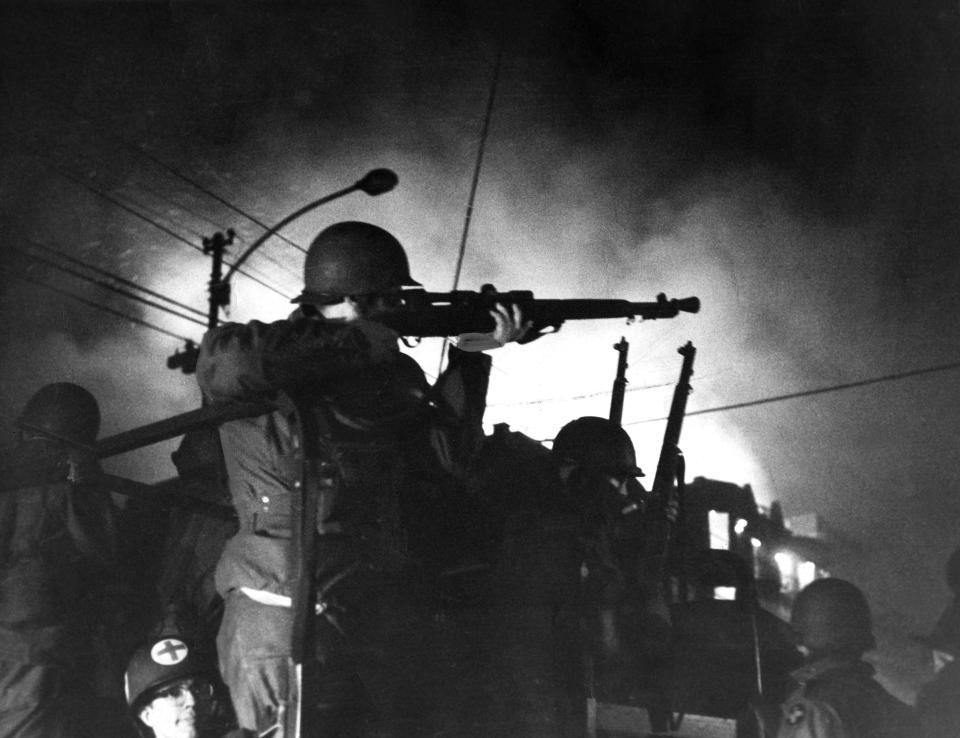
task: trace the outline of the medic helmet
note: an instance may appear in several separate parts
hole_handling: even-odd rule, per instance
[[[876,644],[872,630],[872,618],[866,598],[860,589],[848,581],[836,578],[817,579],[803,589],[797,596],[791,612],[791,625],[803,645],[816,654],[846,652],[859,654],[875,648]]]
[[[100,424],[100,413],[97,401],[91,393],[82,387],[72,383],[61,382],[45,385],[30,398],[16,422],[19,429],[44,435],[53,439],[87,446],[95,444]]]
[[[585,416],[572,421],[563,426],[555,438],[553,444],[553,454],[561,462],[566,461],[600,471],[620,475],[643,476],[643,472],[637,467],[634,446],[629,436],[622,427],[612,421],[601,417]]]
[[[124,677],[125,696],[133,714],[137,715],[142,707],[151,701],[156,691],[171,683],[194,676],[202,676],[210,678],[212,684],[216,677],[214,668],[209,660],[202,654],[197,651],[191,642],[175,634],[161,635],[147,642],[136,650],[129,661]]]
[[[399,241],[383,228],[365,222],[347,221],[328,226],[315,237],[307,252],[304,269],[304,291],[291,302],[313,304],[328,304],[337,302],[344,296],[384,292],[404,287],[421,286],[410,276],[407,257]]]

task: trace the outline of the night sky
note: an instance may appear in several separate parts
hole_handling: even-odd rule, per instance
[[[663,418],[681,363],[675,349],[690,339],[699,349],[683,441],[689,474],[751,484],[761,504],[780,500],[787,515],[818,512],[841,545],[834,571],[864,586],[883,629],[901,635],[927,631],[947,599],[942,563],[960,541],[960,399],[954,367],[846,389],[699,415],[698,411],[960,363],[960,216],[960,16],[956,3],[701,1],[424,2],[4,4],[2,10],[2,273],[0,277],[0,414],[9,422],[32,391],[49,381],[77,381],[98,394],[108,435],[194,408],[200,400],[193,379],[165,368],[166,357],[202,327],[78,278],[36,257],[93,274],[48,252],[51,248],[205,312],[209,261],[196,249],[217,230],[236,229],[235,256],[264,230],[225,203],[268,225],[378,166],[396,170],[401,184],[377,199],[354,193],[295,222],[256,254],[235,284],[230,320],[282,319],[299,287],[304,248],[318,230],[341,219],[369,220],[393,231],[407,247],[414,276],[432,290],[450,290],[492,81],[497,82],[460,288],[532,289],[540,297],[701,297],[701,313],[645,324],[600,321],[566,325],[559,335],[497,351],[487,419],[545,440],[573,416],[606,414],[620,336],[631,344],[625,422],[652,477],[663,429]],[[111,470],[151,482],[174,475],[168,446],[110,461]],[[435,375],[440,345],[429,340],[412,352]],[[62,291],[148,322],[151,328],[93,308]]]

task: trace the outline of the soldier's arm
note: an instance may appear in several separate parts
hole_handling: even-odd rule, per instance
[[[520,307],[514,303],[510,308],[498,303],[490,313],[496,326],[491,333],[464,333],[454,339],[454,345],[462,351],[469,352],[478,352],[500,348],[511,342],[522,342],[532,327],[532,322],[524,321]]]
[[[279,389],[289,389],[320,380],[325,376],[384,360],[397,350],[395,334],[382,334],[388,329],[359,324],[336,324],[307,319],[297,319],[266,324],[255,320],[247,324],[226,324],[206,334],[201,345],[197,368],[197,378],[204,395],[212,401],[226,401],[269,395]]]
[[[459,477],[466,473],[482,445],[484,435],[482,424],[485,408],[491,362],[490,357],[482,352],[468,353],[451,346],[448,353],[448,365],[431,390],[431,399],[440,411],[432,427],[430,443],[436,458],[445,471]]]

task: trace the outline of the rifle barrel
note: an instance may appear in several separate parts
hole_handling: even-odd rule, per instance
[[[524,320],[531,322],[536,329],[559,328],[566,320],[625,319],[643,319],[674,318],[681,312],[697,312],[700,306],[698,298],[668,299],[661,293],[655,302],[633,302],[617,299],[534,299],[530,292],[474,293],[460,291],[449,293],[421,293],[411,295],[406,308],[378,319],[402,335],[421,337],[448,337],[470,332],[490,332],[495,324],[488,312],[497,304],[519,306]]]

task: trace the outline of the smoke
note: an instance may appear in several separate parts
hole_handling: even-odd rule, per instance
[[[665,417],[680,365],[676,349],[689,340],[698,348],[691,412],[956,361],[959,264],[955,244],[956,110],[944,100],[954,66],[947,20],[920,14],[909,23],[861,8],[865,31],[846,17],[805,15],[789,3],[765,14],[704,17],[692,3],[657,13],[608,4],[546,2],[493,17],[482,2],[414,6],[405,13],[384,4],[326,4],[323,13],[241,5],[133,9],[83,25],[85,37],[73,39],[74,17],[100,12],[87,7],[39,20],[26,10],[11,14],[4,82],[11,103],[9,127],[33,135],[36,151],[97,188],[143,203],[195,246],[215,229],[237,229],[233,258],[263,230],[116,141],[131,141],[267,224],[383,165],[399,172],[400,186],[379,198],[354,193],[291,224],[283,235],[304,247],[320,228],[342,219],[369,220],[393,231],[408,249],[413,275],[431,290],[451,289],[486,103],[500,47],[503,54],[460,288],[530,289],[540,297],[701,297],[701,313],[632,326],[609,320],[566,325],[558,335],[497,351],[487,419],[547,439],[573,416],[607,414],[619,337],[631,343],[625,420],[648,475],[655,466],[663,423],[638,421]],[[781,500],[787,515],[816,512],[853,548],[841,573],[865,585],[874,604],[901,628],[926,629],[941,603],[928,595],[955,540],[959,407],[951,373],[941,373],[686,419],[682,441],[689,473],[752,485],[762,502]],[[80,381],[101,397],[108,434],[197,406],[192,380],[162,366],[178,341],[5,280],[1,407],[8,416],[44,381]],[[11,148],[4,156],[3,206],[16,232],[55,245],[201,309],[210,262],[195,250]],[[291,296],[297,292],[303,254],[276,237],[249,261],[250,272]],[[230,320],[280,319],[290,311],[286,299],[238,274]],[[147,458],[117,460],[117,468],[139,479],[163,478],[170,469],[166,448]],[[110,304],[197,339],[202,329],[113,298]],[[411,350],[429,373],[437,371],[438,341]],[[84,116],[35,99],[38,90]],[[900,47],[926,51],[916,65]],[[102,302],[105,296],[87,284],[82,294]]]

